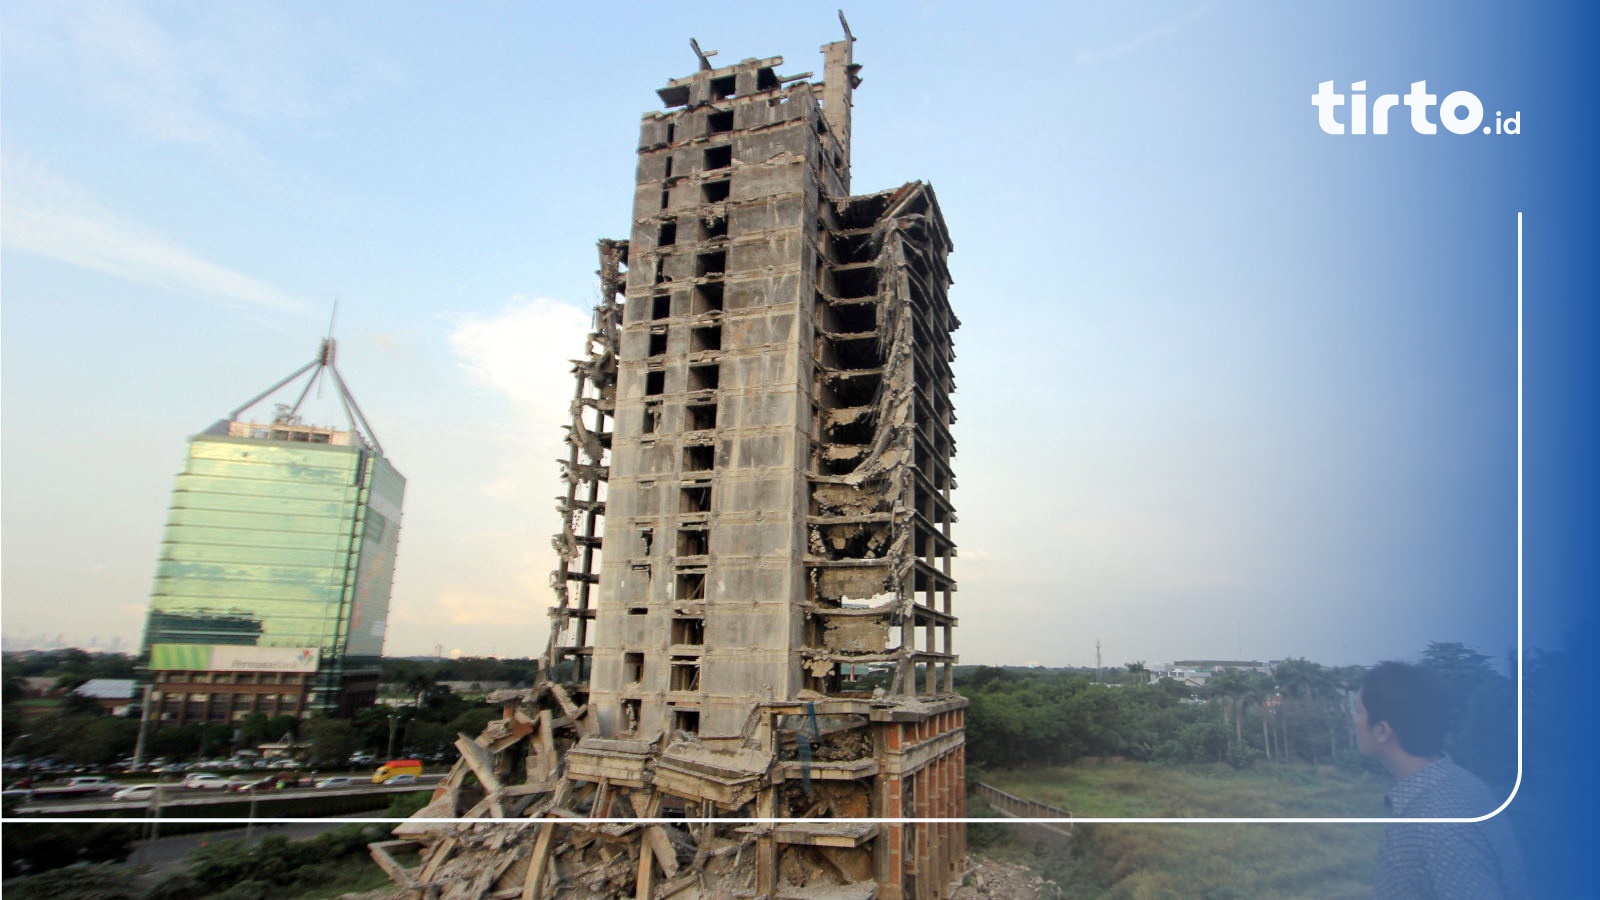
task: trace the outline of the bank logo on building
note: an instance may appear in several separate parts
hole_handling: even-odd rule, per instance
[[[287,648],[227,645],[177,644],[153,644],[151,648],[150,669],[158,671],[246,671],[312,673],[317,670],[320,654],[316,648]]]

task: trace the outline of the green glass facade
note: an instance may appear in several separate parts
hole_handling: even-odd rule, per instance
[[[241,645],[316,649],[322,657],[309,709],[335,709],[342,676],[349,670],[373,666],[382,651],[397,548],[405,480],[385,459],[367,447],[280,438],[207,433],[191,438],[183,469],[177,477],[154,582],[144,646],[175,644]]]

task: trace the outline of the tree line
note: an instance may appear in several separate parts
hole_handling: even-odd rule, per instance
[[[1131,663],[1111,678],[1094,678],[1092,671],[981,667],[957,670],[957,689],[968,698],[967,739],[969,767],[978,769],[1067,764],[1086,757],[1113,757],[1152,762],[1224,762],[1241,768],[1259,761],[1298,762],[1359,767],[1367,765],[1357,750],[1350,709],[1365,671],[1363,667],[1329,667],[1301,658],[1288,658],[1266,672],[1225,668],[1198,688],[1170,679],[1148,684],[1143,663]],[[1436,673],[1446,690],[1454,727],[1445,747],[1456,761],[1492,783],[1509,786],[1516,773],[1516,685],[1495,670],[1489,657],[1459,643],[1432,642],[1420,656],[1420,664]]]
[[[497,711],[476,700],[457,695],[444,681],[533,683],[534,659],[491,659],[421,660],[381,659],[382,681],[403,692],[404,701],[369,707],[346,719],[315,715],[306,719],[253,713],[236,722],[193,723],[152,728],[147,735],[145,759],[198,760],[287,739],[307,744],[309,753],[323,765],[339,765],[355,752],[449,757],[458,732],[476,736]],[[96,701],[72,692],[91,678],[138,678],[138,660],[130,655],[66,649],[41,652],[7,652],[3,658],[3,742],[5,759],[50,759],[62,764],[102,767],[133,755],[140,725],[136,713],[127,718],[108,715]],[[24,678],[50,678],[53,697],[28,698]]]

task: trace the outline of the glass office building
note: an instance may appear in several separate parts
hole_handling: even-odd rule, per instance
[[[351,712],[352,695],[375,690],[377,661],[382,652],[397,549],[405,481],[373,442],[359,432],[303,425],[291,414],[264,425],[230,418],[191,438],[183,468],[177,477],[156,571],[143,647],[157,692],[154,710],[162,721],[232,721],[252,713]],[[294,690],[253,687],[264,672],[281,673]],[[249,646],[263,651],[220,652]]]

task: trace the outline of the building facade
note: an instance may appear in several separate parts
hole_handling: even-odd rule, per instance
[[[152,683],[151,713],[162,722],[234,721],[254,712],[302,716],[313,711],[349,714],[375,697],[395,564],[405,482],[372,439],[354,426],[343,429],[304,425],[290,407],[281,407],[274,421],[262,424],[231,417],[191,438],[182,471],[178,474],[157,565],[143,647]],[[331,340],[323,356],[331,368]]]
[[[949,238],[932,188],[920,182],[855,196],[849,181],[852,92],[859,81],[850,35],[823,47],[825,80],[779,76],[777,57],[701,68],[657,91],[665,108],[642,118],[630,237],[600,242],[602,297],[574,393],[546,681],[527,692],[504,692],[505,715],[474,742],[460,742],[464,760],[420,816],[530,816],[548,821],[483,843],[469,825],[453,832],[400,828],[425,843],[419,868],[404,870],[385,844],[374,855],[420,897],[456,878],[485,877],[477,888],[529,897],[949,897],[964,870],[965,836],[964,817],[964,699],[953,692],[952,340],[957,321],[947,302]],[[572,822],[572,817],[706,817],[711,825],[626,828]],[[889,674],[878,690],[860,690],[852,676],[878,666]]]

